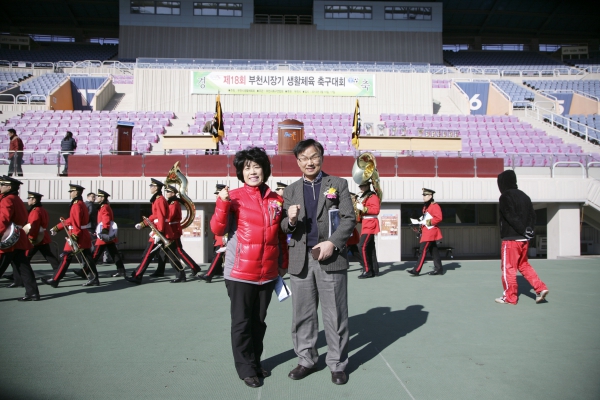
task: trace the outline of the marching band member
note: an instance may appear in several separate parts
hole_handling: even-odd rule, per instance
[[[180,201],[177,195],[178,191],[176,187],[168,185],[165,190],[165,197],[169,205],[169,223],[173,232],[174,238],[172,246],[173,250],[177,257],[192,270],[191,276],[196,276],[201,270],[200,268],[183,248],[181,241],[181,237],[183,233],[181,225],[182,215]],[[149,276],[157,277],[164,276],[165,265],[167,260],[165,255],[161,254],[156,271]],[[185,271],[179,275],[180,277],[171,281],[172,283],[183,282],[186,280],[181,278],[181,274],[185,279]]]
[[[167,201],[162,195],[162,189],[164,185],[161,181],[151,178],[150,191],[152,195],[150,201],[152,205],[152,213],[147,219],[150,224],[153,224],[159,234],[163,236],[166,240],[173,241],[175,237],[169,223],[169,209]],[[177,282],[186,281],[185,274],[179,260],[172,250],[164,247],[165,243],[161,243],[161,237],[156,234],[154,229],[151,234],[146,248],[142,256],[142,260],[140,264],[133,273],[131,277],[124,277],[128,281],[137,284],[141,284],[143,275],[152,260],[153,253],[159,245],[163,247],[163,251],[167,252],[170,264],[178,271],[178,277],[171,282]],[[136,229],[140,230],[144,227],[149,226],[143,221],[135,225]]]
[[[55,272],[59,266],[59,261],[51,250],[50,246],[51,240],[50,235],[47,230],[49,222],[48,212],[44,209],[41,202],[42,194],[34,192],[28,191],[28,205],[30,206],[28,220],[28,224],[30,227],[28,233],[28,239],[33,244],[33,248],[27,251],[26,256],[30,262],[34,255],[39,251],[50,264]],[[44,230],[43,238],[38,242],[41,230]]]
[[[110,228],[114,220],[113,212],[108,199],[111,196],[106,191],[99,189],[98,190],[96,195],[99,206],[97,216],[97,222],[102,224],[102,231],[97,235],[97,239],[95,243],[95,249],[93,253],[94,262],[98,262],[102,256],[105,250],[107,250],[117,267],[117,272],[110,276],[115,277],[125,277],[126,273],[125,268],[120,255],[116,246],[118,239],[116,236],[110,236]]]
[[[81,286],[99,286],[98,272],[90,250],[92,246],[91,236],[88,230],[89,223],[89,215],[88,210],[82,198],[82,193],[86,189],[79,185],[69,183],[69,191],[71,200],[70,213],[69,218],[60,222],[50,230],[50,234],[54,236],[61,230],[66,230],[68,240],[65,244],[59,268],[51,279],[42,278],[41,281],[56,288],[68,269],[74,256],[80,263],[92,270],[87,282]]]
[[[361,264],[363,268],[362,273],[357,277],[360,279],[371,278],[379,275],[379,268],[376,254],[375,241],[375,235],[380,232],[379,222],[377,217],[380,211],[380,200],[375,191],[370,191],[370,181],[368,180],[358,185],[361,192],[357,199],[356,206],[362,222],[361,233],[358,246]]]
[[[209,268],[207,272],[199,277],[201,279],[209,283],[212,281],[213,276],[223,274],[223,262],[226,248],[227,238],[227,234],[223,235],[224,236],[218,235],[213,236],[215,237],[213,246],[214,250],[214,256]],[[224,189],[227,186],[223,184],[216,184],[216,191],[213,193],[218,196],[220,191]]]
[[[4,175],[0,179],[0,237],[3,237],[7,230],[17,229],[19,234],[18,239],[15,240],[15,235],[9,235],[7,239],[8,243],[2,242],[0,245],[0,276],[4,273],[9,265],[14,262],[15,279],[17,274],[19,275],[26,289],[25,296],[17,300],[22,301],[35,301],[40,300],[39,292],[31,266],[25,252],[33,247],[21,227],[27,222],[27,211],[22,201],[18,195],[19,188],[22,182],[13,178]]]
[[[427,250],[429,250],[432,256],[434,264],[434,270],[429,273],[429,275],[443,275],[443,270],[437,242],[443,238],[440,230],[437,225],[443,220],[441,207],[434,201],[433,197],[435,190],[423,188],[422,193],[424,204],[422,212],[423,216],[421,219],[422,228],[420,242],[420,251],[417,266],[407,272],[413,276],[419,275],[425,260]]]

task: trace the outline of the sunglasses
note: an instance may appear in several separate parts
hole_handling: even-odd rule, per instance
[[[73,190],[75,189],[67,191],[70,193],[71,192],[77,192],[77,190]]]
[[[156,187],[159,185],[155,184],[151,184],[148,186],[152,187]]]
[[[35,197],[29,197],[26,199],[35,199]]]

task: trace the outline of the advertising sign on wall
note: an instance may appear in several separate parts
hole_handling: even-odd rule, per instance
[[[380,217],[381,222],[380,235],[381,239],[394,239],[394,240],[398,239],[399,229],[399,219],[398,214],[382,214]]]
[[[217,94],[260,95],[289,95],[330,96],[371,97],[375,95],[374,90],[375,78],[374,74],[365,74],[361,73],[353,74],[322,73],[301,71],[293,72],[263,71],[191,71],[191,94]]]

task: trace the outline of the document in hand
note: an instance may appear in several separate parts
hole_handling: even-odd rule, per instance
[[[277,280],[276,281],[274,290],[277,295],[279,302],[281,302],[285,300],[291,296],[292,294],[290,290],[285,283],[281,276],[278,276]]]
[[[432,218],[432,217],[427,211],[424,215],[421,223],[428,229],[431,229],[435,226],[431,225],[427,225],[426,222],[427,220],[431,220]]]

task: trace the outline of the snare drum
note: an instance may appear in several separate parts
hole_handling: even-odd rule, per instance
[[[18,241],[20,237],[20,228],[12,222],[11,225],[6,230],[3,234],[0,243],[0,249],[4,250],[14,246]]]

